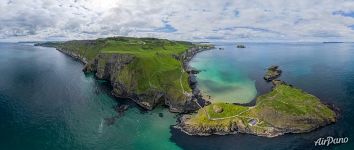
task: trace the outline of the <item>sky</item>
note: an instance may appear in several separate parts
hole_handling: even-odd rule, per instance
[[[0,41],[23,41],[91,39],[114,36],[147,37],[165,38],[175,40],[204,41],[316,41],[354,41],[354,0],[0,0]]]

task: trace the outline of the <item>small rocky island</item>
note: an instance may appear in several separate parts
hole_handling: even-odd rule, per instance
[[[202,108],[195,114],[188,114],[181,117],[179,122],[175,127],[190,135],[208,135],[217,134],[222,135],[226,134],[245,133],[268,137],[273,137],[289,133],[300,133],[309,132],[320,127],[336,122],[337,114],[316,97],[299,89],[287,84],[283,81],[279,80],[273,80],[278,75],[275,76],[270,78],[274,86],[271,92],[257,97],[255,105],[250,107],[226,103],[214,103]],[[272,66],[269,70],[277,72],[278,67]]]
[[[246,48],[246,46],[241,44],[240,44],[235,47],[239,48]]]
[[[279,69],[279,66],[274,65],[268,68],[266,73],[264,77],[265,80],[267,81],[271,81],[278,78],[278,76],[279,78],[282,72],[283,71]]]

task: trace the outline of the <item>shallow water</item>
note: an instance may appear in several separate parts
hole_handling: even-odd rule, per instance
[[[229,53],[233,50],[233,46],[223,46],[224,50],[212,50],[205,52],[199,54],[191,60],[190,65],[191,66],[201,71],[201,72],[197,74],[198,87],[206,98],[211,99],[210,102],[218,102],[241,103],[247,103],[253,100],[257,93],[255,81],[248,77],[247,72],[241,71],[240,67],[236,62],[234,54]]]

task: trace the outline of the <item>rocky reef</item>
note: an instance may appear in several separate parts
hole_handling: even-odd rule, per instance
[[[278,78],[278,76],[279,78],[282,72],[283,71],[279,69],[279,66],[274,65],[268,68],[266,73],[264,77],[265,80],[267,81],[271,81]]]

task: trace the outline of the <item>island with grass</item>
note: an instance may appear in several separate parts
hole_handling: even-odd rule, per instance
[[[36,46],[40,46],[53,47],[62,52],[70,56],[79,60],[85,64],[83,71],[86,73],[94,73],[97,78],[109,81],[113,87],[112,94],[117,97],[128,98],[134,101],[141,106],[149,110],[153,109],[156,105],[161,104],[168,106],[171,112],[188,112],[198,110],[198,106],[193,99],[197,98],[197,94],[190,85],[191,72],[188,68],[188,61],[197,53],[201,51],[214,48],[213,45],[206,43],[194,43],[182,41],[173,41],[164,39],[148,38],[118,37],[111,37],[92,40],[78,40],[63,42],[53,42],[37,43]]]
[[[245,106],[227,103],[213,103],[200,109],[197,113],[184,115],[180,119],[179,123],[175,127],[190,135],[208,135],[217,134],[221,135],[239,133],[246,133],[260,136],[273,137],[289,133],[300,133],[309,132],[320,127],[336,122],[337,115],[335,111],[327,105],[321,103],[319,99],[312,95],[290,85],[280,80],[274,80],[279,76],[277,75],[270,78],[264,78],[268,81],[272,81],[273,87],[272,91],[258,97],[257,97],[255,106]],[[273,71],[278,69],[278,67],[269,67]],[[269,74],[269,69],[266,73]]]

